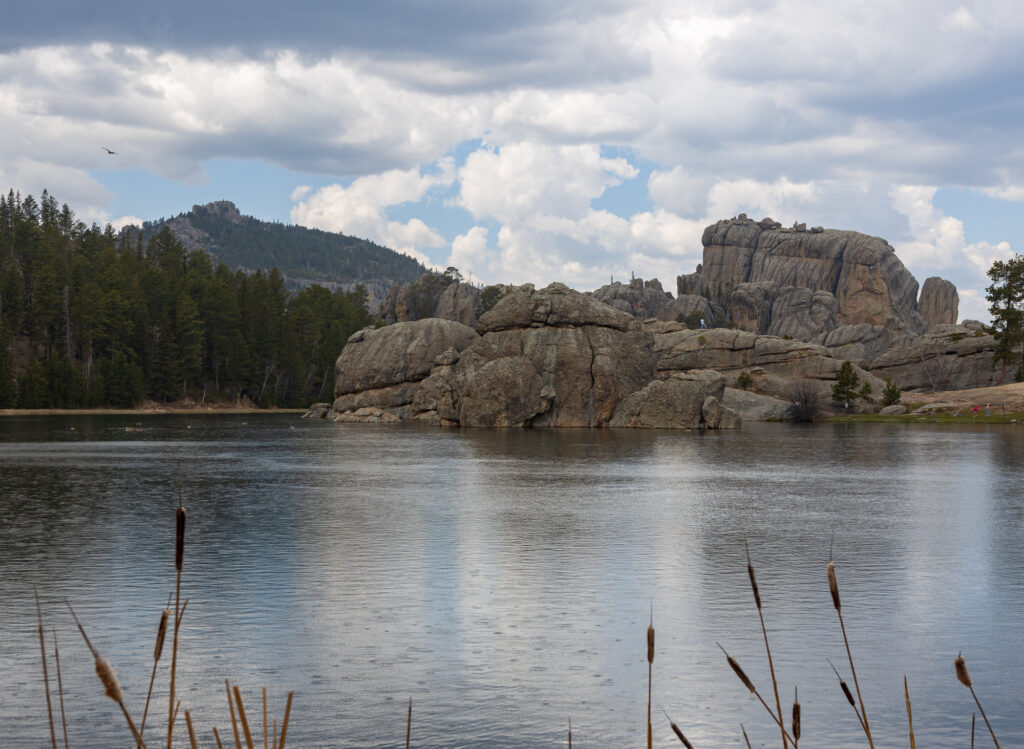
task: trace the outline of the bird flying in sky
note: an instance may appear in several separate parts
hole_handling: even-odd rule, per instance
[[[102,149],[106,151],[108,155],[117,155],[117,152],[114,151],[104,146],[101,146]]]

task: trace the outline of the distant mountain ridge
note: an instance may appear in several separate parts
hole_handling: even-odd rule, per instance
[[[284,275],[290,288],[300,288],[317,283],[332,289],[352,290],[359,283],[367,289],[371,311],[378,310],[393,284],[412,283],[429,270],[413,258],[367,240],[321,230],[264,221],[241,214],[231,201],[222,200],[203,205],[194,205],[191,211],[171,218],[145,222],[141,229],[142,239],[147,240],[166,226],[188,249],[202,249],[234,269],[256,270],[277,267]]]

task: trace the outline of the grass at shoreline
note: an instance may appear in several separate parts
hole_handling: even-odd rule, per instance
[[[990,424],[1009,424],[1015,422],[1019,424],[1024,424],[1024,412],[993,415],[987,417],[983,415],[975,416],[962,414],[957,416],[950,414],[918,414],[914,412],[898,415],[864,414],[839,414],[828,417],[824,420],[828,422],[889,423],[899,422],[907,423]]]

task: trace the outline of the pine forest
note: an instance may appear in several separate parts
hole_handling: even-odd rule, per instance
[[[199,404],[243,400],[262,407],[300,407],[332,397],[334,362],[349,335],[373,322],[361,286],[349,292],[314,285],[293,294],[286,290],[284,276],[276,269],[247,273],[213,261],[204,250],[188,250],[166,227],[145,241],[129,231],[118,235],[111,226],[86,225],[44,191],[39,200],[12,192],[0,197],[0,408],[133,408],[145,401],[168,402],[192,399]]]

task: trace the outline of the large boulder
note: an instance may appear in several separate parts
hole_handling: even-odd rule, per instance
[[[621,401],[609,426],[635,428],[675,428],[694,429],[703,427],[718,428],[724,423],[726,428],[738,428],[740,419],[734,412],[719,404],[724,390],[724,378],[719,373],[711,371],[677,372],[665,380],[658,380],[631,394]]]
[[[488,361],[507,356],[522,356],[529,360],[545,386],[551,388],[553,398],[550,408],[533,419],[534,426],[599,426],[607,424],[621,399],[650,382],[655,377],[653,339],[636,318],[560,284],[553,284],[538,291],[528,285],[513,290],[481,317],[476,328],[482,339],[464,353],[456,369],[465,375]]]
[[[335,365],[335,393],[334,412],[341,413],[367,407],[402,409],[411,405],[420,382],[428,376],[435,365],[435,359],[451,349],[457,352],[466,348],[479,337],[473,329],[453,321],[429,318],[423,320],[401,323],[377,329],[370,328],[359,331],[350,337]]]
[[[530,360],[522,356],[510,356],[492,360],[473,372],[467,380],[461,399],[458,420],[460,425],[474,427],[519,427],[529,425],[534,417],[550,408],[554,393],[545,386]]]

